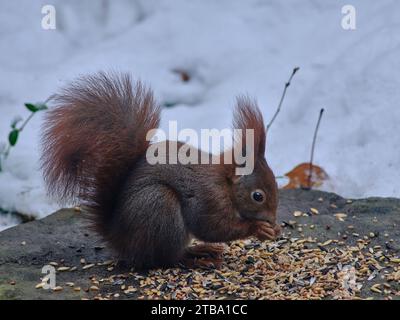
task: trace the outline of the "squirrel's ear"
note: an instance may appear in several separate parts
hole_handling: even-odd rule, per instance
[[[233,119],[233,129],[242,129],[239,142],[235,136],[235,145],[241,145],[242,149],[242,154],[246,154],[246,129],[253,129],[254,145],[254,158],[264,158],[265,154],[266,136],[266,132],[265,128],[262,114],[255,101],[246,96],[238,97]]]

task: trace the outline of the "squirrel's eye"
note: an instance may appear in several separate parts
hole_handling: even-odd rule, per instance
[[[263,203],[265,200],[265,195],[263,191],[258,189],[254,191],[251,194],[251,196],[252,200],[258,203]]]

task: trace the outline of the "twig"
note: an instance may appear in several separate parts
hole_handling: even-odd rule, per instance
[[[16,129],[18,132],[22,132],[25,127],[27,124],[32,118],[35,114],[36,113],[31,113],[27,119],[24,122],[21,126],[20,128]],[[9,143],[8,145],[4,153],[3,152],[4,158],[7,158],[11,149],[11,145]],[[2,168],[0,164],[0,171],[2,171]]]
[[[18,130],[20,132],[22,132],[24,128],[34,115],[36,113],[31,113],[27,119],[26,119],[22,125]]]
[[[276,111],[272,118],[268,124],[266,128],[266,131],[267,133],[272,124],[275,120],[281,109],[282,104],[285,96],[286,94],[287,89],[290,85],[293,77],[300,68],[299,67],[295,67],[293,70],[291,75],[289,79],[285,84],[284,90],[283,90],[281,98]]]
[[[38,111],[42,110],[47,109],[46,104],[52,97],[50,96],[44,103],[44,109],[42,105],[39,109],[37,106],[34,110],[28,109],[31,110],[31,114],[28,117],[19,128],[16,128],[16,121],[15,123],[12,127],[13,131],[17,132],[17,134],[21,133],[24,129],[25,127],[32,118],[36,113]],[[3,162],[9,155],[12,146],[9,141],[6,149],[5,150],[0,152],[0,172],[4,171],[3,170]],[[28,107],[28,103],[24,105]]]
[[[314,151],[315,147],[316,139],[320,123],[324,111],[323,107],[320,111],[316,127],[314,133],[311,151],[310,164],[309,174],[308,179],[308,186],[310,190],[311,188],[311,183],[313,164]]]

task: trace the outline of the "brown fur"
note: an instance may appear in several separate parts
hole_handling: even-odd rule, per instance
[[[254,235],[262,239],[274,239],[280,231],[276,224],[277,190],[274,176],[264,159],[265,143],[265,129],[262,116],[256,104],[247,98],[239,98],[234,117],[234,128],[255,130],[255,151],[256,160],[254,173],[239,178],[234,174],[235,164],[187,164],[163,164],[149,165],[145,156],[149,143],[145,140],[148,130],[158,127],[160,110],[154,101],[152,94],[139,83],[133,89],[128,75],[99,74],[82,78],[53,97],[56,106],[47,115],[44,132],[42,161],[45,179],[50,193],[58,197],[62,201],[72,200],[81,202],[88,207],[97,230],[122,259],[131,263],[137,268],[175,265],[180,262],[193,267],[188,260],[199,261],[199,265],[210,264],[210,260],[215,259],[214,265],[219,265],[220,255],[215,246],[203,245],[187,248],[191,238],[195,237],[205,242],[225,242]],[[254,189],[262,189],[268,197],[264,203],[255,203],[250,196]]]
[[[132,89],[131,78],[127,75],[108,75],[104,72],[81,78],[52,97],[51,101],[55,103],[55,107],[47,113],[44,127],[42,161],[42,166],[49,193],[59,199],[62,203],[79,200],[89,207],[94,214],[93,220],[97,229],[102,233],[112,217],[112,213],[115,203],[115,194],[137,159],[145,152],[149,144],[145,139],[148,130],[158,127],[160,119],[160,111],[153,98],[152,92],[148,90],[139,82]]]

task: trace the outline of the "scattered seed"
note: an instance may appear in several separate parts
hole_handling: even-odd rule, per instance
[[[107,260],[98,264],[100,265],[107,266],[112,264],[114,261],[112,260]]]
[[[350,245],[341,240],[346,234],[339,234],[337,239],[328,240],[311,237],[288,237],[288,231],[276,242],[267,241],[261,242],[255,239],[231,242],[224,255],[224,261],[220,269],[183,269],[179,268],[155,269],[140,274],[133,270],[120,274],[109,273],[103,278],[96,276],[90,276],[90,282],[83,287],[85,292],[95,292],[93,299],[100,300],[118,298],[124,294],[128,296],[140,292],[138,299],[224,299],[228,297],[234,299],[334,299],[360,299],[360,289],[371,281],[378,281],[385,284],[375,284],[368,290],[383,297],[396,296],[397,283],[400,279],[399,258],[385,248],[370,245],[371,239],[355,238]],[[114,270],[113,261],[95,263],[110,272]],[[70,281],[64,284],[69,287],[78,292],[82,290]],[[296,228],[305,228],[307,224],[299,224],[293,221]],[[92,267],[96,264],[84,264],[82,270]],[[128,285],[137,282],[137,286]],[[111,287],[113,292],[107,292]],[[316,225],[309,225],[310,229]]]
[[[65,266],[57,268],[57,271],[64,272],[62,271],[67,271],[71,269],[71,267],[68,267]]]
[[[132,286],[130,286],[125,290],[124,291],[125,294],[129,294],[137,291],[137,289]],[[153,292],[154,294],[154,291]]]
[[[326,246],[332,243],[332,240],[329,240],[325,241],[326,242],[320,244],[320,246]]]
[[[372,291],[376,293],[380,293],[381,295],[382,291],[379,289],[380,285],[381,284],[377,284],[373,285],[370,289]]]
[[[346,221],[343,219],[347,217],[347,214],[343,213],[337,213],[333,215],[340,221]]]
[[[96,265],[94,264],[88,264],[84,266],[83,265],[82,270],[86,270],[93,267],[94,266]]]
[[[303,215],[304,214],[300,211],[294,211],[293,214],[295,217],[299,217]]]

